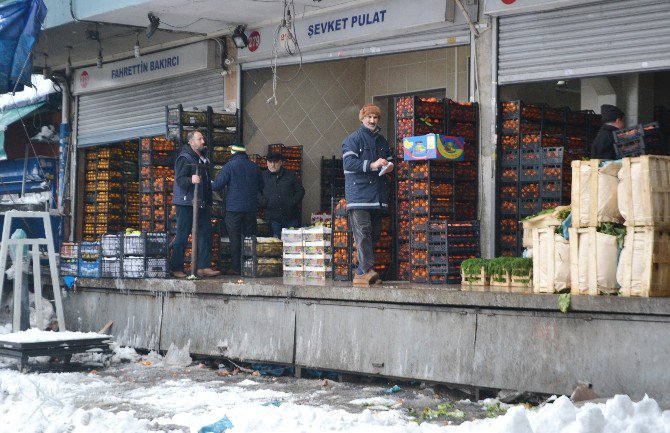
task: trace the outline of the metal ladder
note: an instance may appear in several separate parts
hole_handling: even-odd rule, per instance
[[[20,329],[21,303],[23,284],[23,260],[22,255],[24,246],[29,246],[32,253],[33,275],[35,298],[36,323],[38,327],[42,325],[42,284],[41,280],[39,247],[45,245],[47,248],[52,286],[54,294],[57,319],[59,331],[66,331],[65,325],[59,275],[56,262],[56,254],[54,248],[52,227],[49,212],[22,211],[10,210],[5,213],[0,249],[0,306],[2,302],[2,287],[4,283],[9,246],[16,246],[17,258],[14,264],[15,271],[14,282],[13,325],[12,331],[17,333]],[[45,238],[10,239],[10,231],[13,218],[41,218],[44,224]]]

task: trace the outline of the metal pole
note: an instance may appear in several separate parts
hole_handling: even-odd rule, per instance
[[[27,143],[25,146],[24,161],[23,168],[23,172],[21,186],[21,197],[25,197],[26,177],[28,164],[29,152],[29,147]]]

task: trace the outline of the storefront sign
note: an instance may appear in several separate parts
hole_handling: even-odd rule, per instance
[[[74,94],[87,93],[128,86],[189,73],[214,67],[215,52],[212,43],[208,41],[203,41],[198,43],[176,48],[172,50],[157,52],[130,59],[104,64],[102,68],[90,67],[76,70],[74,76]]]
[[[302,52],[333,46],[348,44],[410,34],[412,31],[436,24],[444,24],[448,15],[450,20],[454,19],[453,3],[435,0],[414,0],[409,8],[406,0],[388,0],[372,3],[362,7],[343,10],[326,14],[316,15],[295,19],[295,36]],[[255,29],[251,29],[249,47],[238,51],[238,58],[242,63],[271,57],[277,31],[277,25]],[[285,44],[294,52],[288,32],[282,30],[277,37],[279,56],[286,55]],[[457,23],[466,22],[460,12],[455,15]]]
[[[539,11],[556,9],[571,6],[584,5],[590,3],[595,3],[602,0],[485,0],[484,7],[484,13],[490,15],[502,15],[514,13],[535,12]]]

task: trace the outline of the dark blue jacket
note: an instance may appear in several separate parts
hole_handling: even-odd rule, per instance
[[[350,135],[344,140],[342,145],[345,180],[345,193],[348,210],[357,209],[387,209],[389,190],[385,176],[380,177],[378,171],[370,170],[370,164],[380,158],[392,161],[392,157],[387,140],[377,132],[372,132],[362,124],[359,129]]]
[[[193,202],[193,197],[195,189],[190,177],[197,172],[194,164],[199,163],[199,156],[193,151],[189,145],[184,145],[181,150],[175,162],[175,180],[173,188],[173,205],[192,206]],[[201,177],[201,182],[198,186],[198,199],[199,207],[211,207],[212,203],[212,197],[211,180],[209,176],[209,161],[198,168],[198,173]]]
[[[258,206],[257,198],[258,194],[262,192],[263,186],[261,171],[259,167],[250,161],[245,153],[235,153],[229,161],[225,164],[213,183],[212,188],[217,191],[221,191],[224,187],[228,187],[226,198],[226,211],[235,212],[257,212]]]

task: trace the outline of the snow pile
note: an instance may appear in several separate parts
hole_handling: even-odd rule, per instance
[[[92,332],[83,333],[85,332],[62,331],[60,332],[42,331],[36,328],[31,328],[31,329],[24,331],[6,334],[2,336],[1,340],[6,342],[19,343],[47,342],[69,340],[76,340],[98,338],[105,338],[112,339],[109,335]]]
[[[14,94],[8,93],[0,95],[0,111],[9,108],[21,107],[34,104],[43,100],[50,94],[58,91],[51,80],[44,79],[42,75],[35,74],[31,76],[31,80],[33,87],[26,87],[21,91]]]

